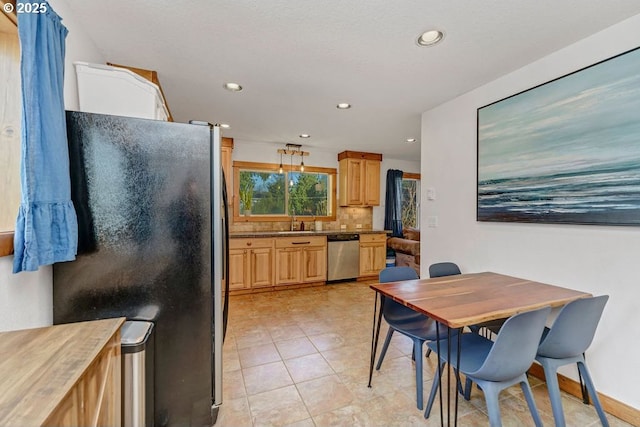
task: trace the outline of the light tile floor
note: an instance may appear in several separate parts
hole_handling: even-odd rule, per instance
[[[229,327],[224,346],[223,404],[216,426],[240,427],[245,426],[440,426],[440,419],[437,401],[429,419],[424,419],[423,414],[416,406],[414,364],[411,359],[412,342],[399,334],[395,334],[380,371],[374,372],[372,389],[367,387],[373,315],[374,292],[363,282],[358,282],[230,297]],[[501,394],[501,406],[503,426],[521,426],[534,425],[519,387],[512,387]],[[567,425],[583,427],[600,425],[594,408],[563,392],[563,402]],[[481,426],[489,424],[482,392],[474,388],[470,402],[460,400],[458,426]],[[532,378],[531,382],[537,406],[545,425],[554,425],[545,383]],[[425,404],[431,386],[436,357],[432,355],[424,365],[424,384]],[[609,415],[610,426],[621,427],[630,425]],[[383,326],[381,341],[386,332]]]

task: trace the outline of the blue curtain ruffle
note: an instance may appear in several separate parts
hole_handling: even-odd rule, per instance
[[[18,30],[21,48],[22,110],[21,142],[22,146],[21,179],[22,196],[14,238],[14,272],[37,270],[40,265],[47,265],[56,262],[74,260],[77,249],[77,218],[71,199],[68,146],[67,142],[63,87],[66,28],[49,4],[45,1],[46,13],[18,14]]]

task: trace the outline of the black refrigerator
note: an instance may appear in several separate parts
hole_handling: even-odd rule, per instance
[[[147,414],[147,423],[157,426],[209,426],[215,423],[222,400],[222,345],[226,327],[228,283],[228,222],[225,184],[221,161],[219,128],[204,122],[178,123],[77,112],[67,112],[72,198],[78,216],[79,234],[78,255],[75,261],[55,264],[53,270],[53,315],[55,324],[122,316],[130,320],[153,321],[153,388],[148,394],[153,415]]]

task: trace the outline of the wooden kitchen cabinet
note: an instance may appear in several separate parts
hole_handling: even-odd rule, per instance
[[[0,407],[0,426],[121,426],[121,351],[120,328],[125,319],[118,318],[58,325],[48,327],[0,333],[0,354],[4,355],[0,370],[0,379],[3,403]]]
[[[377,276],[381,270],[385,268],[386,264],[386,234],[381,233],[379,234],[360,234],[360,262],[359,273],[360,277],[373,276]]]
[[[339,191],[338,200],[340,206],[378,206],[380,203],[380,171],[382,158],[382,154],[348,151],[344,151],[338,155],[339,165]]]
[[[302,283],[326,281],[327,277],[327,251],[326,238],[324,244],[302,248]]]
[[[272,286],[274,285],[274,238],[258,238],[250,239],[248,238],[236,239],[231,238],[229,245],[229,290],[238,290]]]
[[[224,171],[226,181],[227,195],[230,207],[234,205],[230,202],[232,202],[233,190],[233,185],[232,181],[233,177],[232,162],[232,154],[234,142],[233,143],[233,138],[223,137],[221,139],[221,161],[222,167]]]
[[[301,261],[302,249],[295,247],[286,247],[282,248],[276,248],[276,279],[275,281],[277,285],[284,285],[301,283]]]
[[[301,236],[299,237],[284,237],[276,239],[276,285],[291,285],[326,281],[326,253],[327,249],[326,236]]]

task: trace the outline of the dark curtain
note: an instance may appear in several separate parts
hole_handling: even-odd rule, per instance
[[[385,208],[385,214],[384,229],[392,231],[392,237],[402,237],[402,183],[403,171],[399,170],[389,169],[387,172],[386,185]]]
[[[40,13],[18,13],[18,30],[21,48],[22,115],[21,143],[22,147],[21,178],[21,201],[14,238],[14,272],[37,270],[39,266],[75,259],[77,244],[77,220],[70,193],[69,158],[67,142],[63,92],[63,83],[66,29],[58,16],[46,1],[42,0],[38,3]]]

